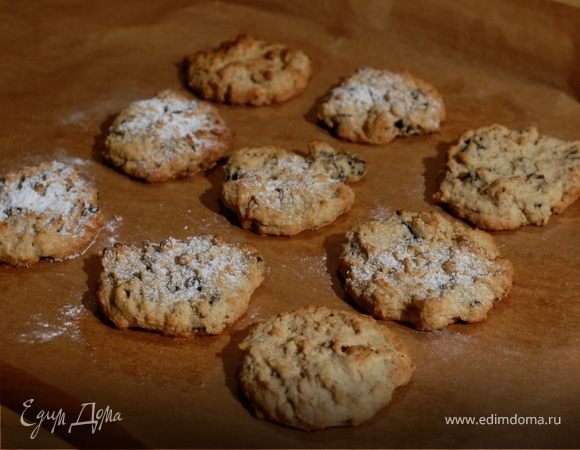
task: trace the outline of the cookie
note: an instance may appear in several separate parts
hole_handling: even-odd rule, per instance
[[[336,150],[328,144],[318,141],[314,141],[309,144],[310,155],[305,156],[274,146],[242,149],[230,157],[225,167],[225,179],[222,192],[223,203],[237,214],[243,227],[251,229],[263,235],[294,235],[303,231],[317,229],[333,222],[337,217],[351,209],[354,201],[354,191],[346,184],[360,180],[366,172],[366,163],[356,155]]]
[[[299,50],[291,49],[284,45],[270,43],[244,35],[239,35],[235,40],[224,42],[218,47],[208,51],[201,51],[187,58],[187,72],[188,84],[195,94],[205,99],[223,103],[259,106],[282,102],[300,93],[305,89],[312,72],[311,60],[305,53]]]
[[[443,99],[434,87],[406,72],[399,74],[388,71],[362,67],[338,86],[333,88],[319,109],[318,119],[341,139],[353,142],[373,144],[386,144],[398,136],[420,135],[438,131],[446,115]]]
[[[450,221],[440,214],[428,212],[419,213],[399,211],[386,220],[365,222],[350,230],[340,258],[339,269],[344,279],[346,290],[362,307],[376,318],[410,322],[423,331],[439,329],[459,320],[470,323],[485,320],[488,312],[496,302],[508,295],[512,285],[512,264],[500,256],[491,236],[457,221]]]
[[[568,142],[551,137],[540,135],[534,126],[516,131],[497,125],[468,131],[461,136],[458,143],[449,149],[445,176],[438,191],[434,196],[435,201],[447,205],[453,213],[483,229],[492,230],[511,230],[528,224],[545,225],[552,214],[560,214],[580,196],[580,141]]]
[[[94,240],[103,224],[103,217],[98,205],[98,191],[89,183],[81,177],[75,168],[56,161],[52,161],[33,166],[28,166],[7,174],[0,181],[0,262],[15,266],[27,266],[45,258],[54,261],[60,261],[77,257],[85,251]]]
[[[257,417],[304,430],[313,430],[331,427],[357,425],[374,417],[376,413],[390,402],[394,390],[410,381],[414,366],[401,343],[393,333],[370,318],[355,313],[330,309],[318,306],[312,306],[292,312],[281,314],[257,325],[240,345],[243,355],[238,377],[243,392],[252,405]]]
[[[186,94],[177,91],[165,90],[153,98],[132,103],[116,117],[109,130],[104,153],[104,158],[129,176],[152,183],[188,176],[207,169],[230,151],[233,146],[233,134],[215,108],[208,103],[196,100]]]
[[[185,337],[196,335],[211,335],[218,334],[235,321],[246,311],[251,296],[264,279],[264,263],[253,247],[226,243],[216,237],[203,235],[182,241],[171,238],[158,243],[145,242],[142,248],[118,243],[104,250],[101,260],[102,270],[99,281],[98,300],[102,311],[117,327],[123,329],[136,327],[156,331],[168,336]]]

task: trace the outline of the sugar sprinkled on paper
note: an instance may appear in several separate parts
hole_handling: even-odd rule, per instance
[[[374,206],[372,210],[370,211],[369,215],[371,219],[380,221],[386,219],[392,215],[392,211],[386,206],[379,204]]]
[[[77,338],[79,334],[78,324],[83,312],[83,307],[79,305],[72,305],[68,304],[61,307],[56,320],[47,318],[43,313],[37,313],[32,316],[28,324],[29,330],[19,335],[19,340],[24,343],[34,344],[47,342],[59,337],[64,336],[72,338]]]
[[[116,215],[104,225],[103,230],[107,238],[107,242],[109,246],[113,245],[117,242],[118,238],[118,229],[123,219],[121,216]]]

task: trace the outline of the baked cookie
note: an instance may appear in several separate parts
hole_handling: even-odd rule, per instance
[[[123,329],[134,327],[157,331],[165,335],[185,337],[195,335],[209,335],[218,334],[235,321],[246,311],[251,295],[262,282],[264,275],[264,265],[262,259],[252,247],[226,243],[214,236],[196,236],[183,241],[171,238],[158,243],[145,242],[143,249],[131,245],[117,244],[104,250],[101,260],[102,266],[98,291],[98,300],[103,313],[118,327]]]
[[[329,309],[318,306],[312,306],[292,312],[280,314],[256,326],[240,345],[243,355],[238,377],[244,393],[251,403],[257,417],[304,430],[312,430],[338,426],[357,425],[372,418],[376,413],[390,402],[393,391],[398,387],[408,383],[414,370],[414,366],[398,338],[384,326],[369,318],[356,313]]]
[[[312,72],[311,59],[300,50],[291,49],[282,44],[273,44],[241,34],[235,40],[224,42],[218,47],[208,51],[201,51],[187,58],[187,74],[189,86],[196,95],[206,99],[224,103],[256,106],[282,102],[296,95],[304,90]]]
[[[566,142],[555,138],[540,135],[535,127],[514,131],[497,124],[490,127],[467,131],[460,138],[458,144],[450,148],[445,176],[438,191],[434,196],[435,201],[445,204],[457,215],[484,229],[493,230],[509,230],[528,224],[545,225],[552,214],[559,214],[580,196],[580,141]]]
[[[242,149],[231,156],[225,166],[225,179],[222,192],[222,198],[225,205],[236,212],[244,228],[250,228],[262,235],[294,235],[303,231],[317,229],[331,223],[340,215],[350,210],[354,201],[354,192],[346,183],[357,181],[366,174],[366,163],[356,155],[340,151],[323,142],[314,141],[309,144],[310,155],[305,156],[274,146]]]
[[[362,67],[338,86],[333,89],[319,109],[318,119],[341,139],[354,142],[373,144],[386,144],[398,136],[403,136],[425,134],[437,131],[446,115],[443,99],[434,87],[406,72],[399,74],[388,71]]]
[[[398,320],[412,323],[420,330],[432,330],[439,329],[459,320],[469,323],[483,321],[493,305],[508,294],[512,285],[512,267],[510,262],[500,256],[491,236],[457,221],[449,221],[440,214],[428,212],[417,213],[400,211],[383,221],[370,221],[361,224],[349,231],[340,260],[339,269],[344,278],[346,290],[361,306],[376,318]]]
[[[56,161],[21,168],[0,178],[0,262],[15,266],[27,266],[45,258],[55,261],[75,258],[84,252],[95,239],[103,223],[103,216],[97,204],[97,190],[81,177],[75,168]]]
[[[153,98],[132,103],[116,117],[109,130],[104,157],[127,175],[153,183],[191,175],[208,168],[233,148],[233,133],[225,124],[215,107],[205,102],[199,101],[182,92],[165,90]]]

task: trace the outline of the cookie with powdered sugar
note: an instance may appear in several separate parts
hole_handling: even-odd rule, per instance
[[[419,213],[400,211],[385,220],[364,222],[349,231],[340,260],[340,271],[344,278],[346,290],[363,308],[377,318],[410,322],[422,330],[440,329],[456,321],[477,322],[485,320],[488,312],[496,302],[508,295],[512,285],[512,264],[501,256],[491,236],[482,231],[471,228],[461,222],[448,220],[439,213],[423,212]]]
[[[228,128],[215,107],[207,103],[195,99],[183,92],[167,90],[150,99],[137,101],[131,104],[117,116],[111,126],[106,140],[105,159],[129,176],[153,183],[188,176],[207,169],[231,150],[233,146],[233,132]]]
[[[183,241],[171,238],[158,243],[146,242],[141,249],[132,245],[118,244],[104,250],[101,260],[102,268],[98,290],[98,302],[105,316],[119,328],[139,328],[156,331],[168,336],[185,337],[196,335],[211,335],[218,334],[235,321],[246,311],[252,294],[263,281],[264,273],[264,262],[255,249],[247,245],[229,244],[214,236],[204,235],[189,238]]]
[[[283,313],[257,325],[240,345],[243,355],[238,377],[243,391],[253,407],[257,417],[304,430],[313,430],[331,427],[357,425],[370,419],[391,401],[392,394],[395,389],[409,382],[415,367],[396,335],[370,317],[347,311],[334,310],[318,306],[311,306],[293,312]]]
[[[103,223],[103,217],[98,205],[98,191],[88,182],[81,177],[75,168],[53,160],[34,166],[28,166],[7,174],[0,179],[0,262],[15,266],[27,266],[45,258],[54,261],[60,261],[76,257],[83,253],[95,239]]]
[[[303,231],[317,229],[333,222],[337,217],[351,209],[354,201],[354,192],[347,184],[361,179],[366,172],[366,162],[356,155],[337,150],[328,144],[318,141],[314,141],[309,144],[309,156],[304,156],[277,146],[270,146],[242,149],[230,157],[225,167],[225,179],[222,192],[222,200],[227,207],[236,212],[244,228],[249,228],[261,234],[274,235],[294,235]]]
[[[408,73],[395,73],[385,70],[378,70],[366,67],[362,67],[332,90],[319,108],[318,119],[341,139],[354,142],[373,144],[381,144],[388,143],[396,137],[431,133],[439,130],[446,116],[445,107],[442,97],[434,87]]]
[[[465,132],[460,138],[458,143],[450,148],[445,176],[434,199],[446,205],[459,217],[466,219],[480,228],[491,230],[506,230],[513,229],[529,224],[545,226],[552,214],[560,214],[580,197],[580,141],[565,141],[540,134],[534,126],[520,130],[511,130],[498,124]]]
[[[311,60],[304,52],[290,48],[283,44],[271,43],[245,35],[239,35],[235,39],[225,42],[211,50],[198,52],[187,59],[187,70],[188,84],[194,93],[205,99],[224,103],[257,106],[286,101],[304,90],[312,72]]]

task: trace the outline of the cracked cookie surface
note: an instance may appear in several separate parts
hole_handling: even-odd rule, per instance
[[[340,426],[357,425],[372,418],[376,413],[390,402],[394,389],[409,382],[415,367],[398,338],[388,329],[371,318],[352,312],[334,310],[318,306],[312,306],[291,312],[281,314],[256,325],[240,345],[243,355],[238,377],[243,390],[253,407],[257,417],[304,430],[311,430]]]
[[[225,205],[237,214],[243,227],[252,229],[260,234],[277,235],[294,235],[303,231],[317,229],[331,223],[340,215],[350,210],[354,202],[354,191],[346,184],[360,180],[366,172],[366,163],[356,155],[340,151],[321,141],[314,141],[309,144],[310,155],[306,156],[275,146],[242,149],[231,156],[225,166],[225,179],[222,192],[222,199]]]
[[[441,96],[433,86],[407,73],[398,74],[385,70],[378,70],[366,67],[361,67],[338,86],[332,89],[320,108],[318,114],[318,119],[341,139],[354,142],[373,144],[383,144],[391,141],[398,136],[419,135],[438,131],[446,116],[444,103]]]
[[[409,322],[423,330],[439,329],[459,320],[470,323],[485,320],[488,312],[496,302],[508,295],[512,285],[512,266],[509,261],[501,257],[493,240],[487,233],[470,227],[458,221],[450,221],[440,214],[427,212],[417,213],[400,211],[383,221],[370,221],[361,224],[349,231],[340,260],[339,269],[344,279],[346,291],[367,311],[377,318]]]
[[[540,135],[535,127],[512,131],[500,125],[468,131],[461,136],[457,145],[450,148],[445,176],[434,199],[438,202],[448,205],[454,213],[481,228],[491,230],[508,230],[529,224],[545,225],[552,214],[559,214],[580,196],[580,142],[567,142],[551,137]]]
[[[98,192],[92,185],[82,178],[75,168],[53,160],[34,166],[28,166],[10,173],[0,179],[0,262],[15,266],[27,266],[45,258],[56,261],[77,257],[85,251],[95,239],[103,223],[103,217],[98,205]]]
[[[235,321],[246,311],[252,294],[262,282],[264,275],[264,264],[259,254],[250,246],[225,243],[217,237],[203,235],[182,241],[171,238],[158,243],[146,242],[142,248],[121,244],[105,249],[101,259],[102,268],[98,291],[98,300],[103,313],[119,328],[135,327],[156,331],[165,335],[185,337],[195,335],[218,334]]]
[[[109,130],[104,157],[115,166],[128,175],[149,182],[161,182],[194,174],[210,167],[233,148],[233,133],[226,125],[215,107],[205,102],[197,100],[183,92],[167,90],[150,99],[137,101],[132,103],[116,117]]]
[[[296,95],[304,90],[312,72],[311,60],[304,52],[289,48],[282,44],[270,43],[244,35],[240,35],[233,40],[225,42],[215,49],[198,52],[187,59],[188,69],[187,68],[188,83],[193,92],[203,98],[223,103],[258,106],[282,102]]]

